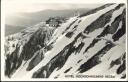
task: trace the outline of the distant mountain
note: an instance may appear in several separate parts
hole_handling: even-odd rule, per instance
[[[11,25],[26,26],[24,27],[28,26],[31,26],[36,24],[42,21],[46,21],[49,17],[54,17],[59,16],[68,17],[72,17],[77,10],[80,14],[85,13],[91,9],[86,9],[82,8],[80,9],[75,9],[61,10],[52,10],[48,9],[50,10],[45,10],[37,12],[31,13],[18,13],[15,15],[13,15],[6,17],[6,24]]]
[[[36,25],[32,27],[29,27],[25,29],[21,32],[19,32],[13,35],[7,36],[5,42],[5,52],[4,56],[5,60],[5,76],[6,76],[11,79],[12,78],[22,80],[27,80],[33,78],[38,78],[42,79],[45,78],[52,78],[57,79],[55,78],[64,79],[72,79],[72,76],[81,79],[93,78],[93,80],[102,77],[99,79],[104,80],[105,77],[105,79],[110,80],[109,76],[110,77],[115,77],[110,79],[114,80],[116,79],[121,80],[122,80],[126,78],[126,48],[125,50],[126,42],[126,6],[123,4],[106,4],[87,13],[88,14],[83,14],[80,16],[71,17],[64,23],[59,27],[56,28],[43,25],[43,22]],[[71,77],[69,76],[72,75]],[[68,76],[70,77],[65,77]]]
[[[5,31],[5,36],[7,36],[11,34],[13,34],[19,32],[27,27],[23,26],[18,26],[14,25],[16,26],[12,25],[7,25],[6,23],[5,28],[6,26]]]
[[[90,9],[86,9],[82,8],[80,9],[76,9],[62,10],[52,10],[48,9],[50,10],[45,10],[37,12],[31,13],[18,13],[14,15],[12,15],[8,17],[6,17],[6,27],[5,25],[6,31],[6,35],[14,34],[14,33],[18,32],[23,29],[27,27],[32,26],[42,21],[46,21],[49,17],[54,17],[58,16],[62,17],[66,17],[68,18],[74,16],[74,15],[76,12],[76,11],[80,13],[81,14],[88,12]]]

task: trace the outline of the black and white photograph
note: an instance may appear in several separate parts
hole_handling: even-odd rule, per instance
[[[105,80],[124,81],[128,80],[127,77],[127,5],[126,0],[111,0],[112,2],[108,2],[109,0],[93,0],[2,0],[1,3],[2,3],[1,32],[1,75],[2,81],[34,81],[36,80],[41,81],[50,80],[54,81],[58,80],[65,81],[67,80],[74,81],[78,80],[83,81],[92,80],[96,81]]]

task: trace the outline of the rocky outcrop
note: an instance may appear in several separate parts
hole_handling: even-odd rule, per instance
[[[104,29],[103,32],[102,32],[94,38],[91,44],[85,49],[84,54],[85,54],[89,53],[87,51],[95,46],[99,41],[104,40],[104,41],[107,44],[100,50],[84,63],[78,68],[79,73],[83,73],[93,68],[95,68],[95,66],[101,63],[102,63],[101,59],[105,54],[106,56],[107,52],[111,50],[111,48],[115,47],[116,45],[115,43],[108,39],[108,40],[103,37],[111,33],[112,37],[113,37],[117,34],[120,29],[123,29],[122,35],[125,34],[125,29],[122,28],[125,28],[125,10],[123,10],[122,14],[116,17],[112,23],[110,25],[112,26],[107,25],[112,19],[113,12],[114,12],[124,6],[123,4],[119,4],[118,6],[111,10],[107,12],[102,15],[88,26],[86,28],[83,32],[88,34],[92,32],[92,33],[97,29],[102,28]],[[55,70],[60,70],[65,64],[70,55],[72,55],[74,53],[80,53],[82,49],[86,43],[82,42],[79,43],[77,47],[74,46],[78,39],[80,38],[84,40],[90,38],[80,33],[76,37],[73,42],[72,42],[68,45],[64,47],[62,51],[59,53],[46,64],[46,65],[42,67],[34,73],[32,77],[35,78],[49,78],[52,73]],[[117,59],[113,61],[111,61],[111,65],[110,67],[114,66],[113,65],[112,63],[115,61],[116,63],[117,61],[119,62],[123,61],[123,64],[117,64],[120,65],[118,69],[117,67],[117,74],[122,73],[125,69],[125,61],[123,60],[119,60]],[[72,32],[68,32],[65,36],[69,38],[71,38],[72,37],[74,33]],[[122,20],[122,27],[118,30],[119,23],[121,22]],[[72,22],[67,29],[69,29],[71,25],[78,21],[76,20]],[[66,73],[74,67],[71,67],[64,72],[65,73]],[[109,6],[111,5],[106,6],[104,7],[100,8],[101,9]],[[116,40],[113,38],[112,38],[114,42]],[[76,28],[80,26],[78,24]],[[120,37],[119,35],[118,40]],[[91,36],[89,37],[91,38],[92,38]],[[114,64],[116,64],[115,62]]]
[[[125,5],[123,4],[107,4],[88,12],[82,15],[76,17],[72,17],[70,21],[70,19],[61,26],[55,29],[50,27],[42,27],[31,33],[31,36],[27,37],[29,38],[22,46],[18,45],[16,47],[12,53],[7,55],[6,53],[6,68],[5,72],[7,76],[11,77],[11,75],[15,74],[15,78],[16,76],[15,71],[19,69],[21,66],[24,68],[23,64],[27,65],[25,69],[26,70],[21,69],[25,73],[28,78],[65,78],[66,73],[67,74],[93,74],[94,76],[94,71],[99,68],[99,70],[95,72],[95,74],[115,74],[116,79],[117,78],[125,78],[126,76],[126,55],[125,44],[126,22],[126,12]],[[20,41],[22,42],[22,38]],[[20,71],[16,73],[20,73]],[[22,73],[20,74],[24,76]]]
[[[19,40],[17,44],[15,49],[14,50],[11,54],[5,54],[7,55],[6,57],[7,59],[5,61],[6,65],[5,74],[6,75],[9,77],[11,77],[11,76],[21,65],[23,61],[28,62],[26,61],[31,60],[29,64],[27,69],[25,70],[29,71],[30,70],[40,62],[43,58],[43,56],[45,52],[43,51],[38,51],[42,49],[40,48],[46,47],[48,42],[51,38],[52,34],[54,30],[54,28],[44,27],[40,27],[39,29],[34,32],[29,36],[28,35],[29,40],[28,41],[27,40],[25,44],[21,46],[21,45],[18,44],[21,42],[23,42]],[[24,36],[28,34],[23,34]],[[24,33],[23,31],[22,33]],[[46,52],[46,49],[45,50]]]

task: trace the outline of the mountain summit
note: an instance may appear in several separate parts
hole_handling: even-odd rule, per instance
[[[71,78],[66,76],[71,75],[77,76],[80,75],[87,75],[91,77],[95,78],[96,75],[104,75],[102,76],[109,75],[105,77],[113,76],[115,78],[125,78],[126,76],[126,51],[125,47],[126,43],[125,40],[126,34],[125,36],[126,28],[126,8],[124,4],[106,4],[102,6],[81,15],[73,17],[71,17],[59,26],[60,27],[55,28],[51,26],[45,26],[42,22],[32,27],[27,28],[24,30],[20,32],[6,37],[5,48],[5,76],[9,77],[10,78]],[[80,77],[83,78],[85,77]]]

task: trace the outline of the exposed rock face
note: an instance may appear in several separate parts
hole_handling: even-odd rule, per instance
[[[44,52],[45,54],[46,49],[44,49],[40,52],[38,51],[42,48],[46,47],[48,42],[51,38],[52,34],[54,30],[54,28],[44,27],[39,27],[36,31],[35,29],[35,33],[34,31],[31,35],[27,36],[29,38],[28,41],[27,41],[23,43],[22,40],[20,41],[19,39],[18,42],[16,45],[16,48],[14,50],[11,54],[7,54],[6,65],[6,67],[5,74],[9,76],[9,78],[12,73],[13,75],[13,71],[14,73],[16,69],[17,70],[21,65],[23,61],[27,62],[28,60],[32,60],[29,63],[28,68],[25,70],[30,70],[40,62],[43,58]],[[30,34],[28,33],[24,34],[22,35],[25,35]],[[12,36],[12,38],[14,37],[16,36]],[[20,43],[22,42],[22,46]],[[8,45],[5,46],[5,47],[6,48]],[[20,34],[19,32],[18,36]],[[21,52],[20,50],[21,47]],[[24,41],[24,38],[23,39]]]
[[[103,6],[95,9],[77,17],[72,17],[59,27],[55,29],[50,27],[41,27],[35,30],[36,31],[29,32],[25,38],[19,40],[19,43],[15,44],[16,46],[13,52],[9,52],[9,50],[7,46],[5,51],[10,53],[5,53],[6,59],[6,67],[5,74],[10,77],[17,77],[18,73],[20,73],[20,76],[24,77],[33,78],[65,78],[65,75],[71,74],[75,75],[78,74],[95,75],[100,74],[104,75],[111,74],[115,76],[117,78],[125,78],[126,76],[126,55],[125,44],[126,22],[126,12],[125,5],[123,4],[107,4]],[[26,75],[25,77],[20,71],[24,71]],[[24,45],[19,45],[20,41],[24,43],[22,44]],[[28,38],[27,41],[23,42],[27,38]],[[17,72],[15,71],[19,70],[20,69],[21,70]],[[30,27],[28,30],[31,29]],[[9,42],[8,39],[7,42]]]

